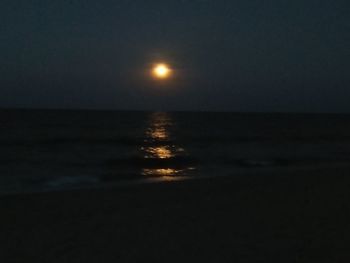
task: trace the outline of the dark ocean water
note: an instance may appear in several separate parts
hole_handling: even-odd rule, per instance
[[[350,162],[350,115],[299,114],[208,113],[199,113],[181,112],[175,113],[153,112],[90,111],[37,110],[0,110],[0,193],[47,191],[86,187],[100,187],[123,183],[196,178],[204,176],[232,176],[243,171],[248,173],[266,169],[292,169],[297,167],[329,164]]]

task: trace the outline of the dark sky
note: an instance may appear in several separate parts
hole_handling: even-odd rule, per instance
[[[77,1],[57,0],[0,0],[0,107],[28,107],[177,110],[274,111],[295,111],[350,112],[350,0],[226,0],[161,1],[131,0],[81,0]],[[162,60],[169,62],[177,74],[169,83],[158,84],[145,75],[151,63]]]

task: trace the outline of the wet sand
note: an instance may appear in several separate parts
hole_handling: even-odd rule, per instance
[[[5,196],[0,197],[1,216],[0,221],[0,258],[2,263],[13,262],[219,262],[350,262],[350,166],[324,167],[312,169],[264,171],[227,177],[115,187],[110,189],[97,189]]]

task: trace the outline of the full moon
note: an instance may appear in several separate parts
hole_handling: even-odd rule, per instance
[[[152,70],[152,75],[156,78],[160,79],[164,79],[168,78],[171,74],[171,70],[169,66],[167,64],[163,63],[159,63],[154,66]]]

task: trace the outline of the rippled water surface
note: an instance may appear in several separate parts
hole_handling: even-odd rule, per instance
[[[181,178],[194,178],[202,176],[234,175],[239,171],[253,171],[277,167],[286,169],[302,165],[314,165],[338,162],[348,162],[350,158],[350,118],[346,115],[261,114],[217,113],[190,113],[94,111],[25,110],[1,110],[0,114],[1,120],[0,143],[0,192],[36,191],[99,186],[122,182],[134,182],[152,180],[175,180]]]

